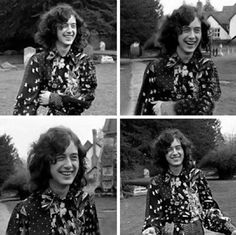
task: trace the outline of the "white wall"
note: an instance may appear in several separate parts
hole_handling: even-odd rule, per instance
[[[90,170],[92,168],[92,164],[91,160],[92,161],[93,152],[93,148],[91,145],[91,147],[88,151],[86,155],[86,158],[87,170]],[[96,146],[96,154],[98,158],[100,157],[101,147],[97,145]]]
[[[211,28],[220,28],[220,39],[224,40],[225,39],[231,39],[230,35],[226,32],[224,28],[220,25],[219,24],[212,16],[209,16],[207,20],[211,26]]]
[[[230,35],[232,39],[235,35],[236,37],[236,14],[231,18],[230,23]]]

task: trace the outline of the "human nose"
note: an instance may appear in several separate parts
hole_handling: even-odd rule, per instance
[[[67,168],[71,168],[72,166],[72,162],[70,158],[68,156],[65,160],[65,162],[64,166]]]
[[[176,148],[173,148],[172,152],[173,150],[173,154],[178,154],[178,152]]]
[[[195,34],[194,30],[190,30],[189,34],[189,38],[195,38]]]

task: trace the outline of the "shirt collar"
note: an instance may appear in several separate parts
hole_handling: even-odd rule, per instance
[[[84,198],[86,193],[80,190],[75,190],[70,188],[65,199],[61,199],[57,194],[53,192],[51,188],[50,187],[46,189],[46,190],[41,193],[41,207],[44,209],[50,209],[55,203],[57,204],[61,202],[66,201],[73,205],[72,206],[72,207],[76,205],[77,204],[77,200],[82,196],[82,198]]]
[[[171,68],[177,65],[184,64],[188,65],[192,65],[197,68],[200,66],[198,66],[200,59],[198,55],[198,53],[194,52],[193,56],[191,58],[188,63],[183,63],[183,62],[180,57],[179,57],[177,53],[175,53],[171,56],[168,58],[166,66],[170,68]]]
[[[177,176],[172,173],[174,172],[171,172],[168,168],[168,170],[164,175],[164,181],[165,183],[169,183],[172,178],[174,178],[178,177],[182,180],[184,181],[188,181],[189,177],[189,173],[188,172],[184,167],[178,176]]]
[[[50,61],[56,58],[61,57],[63,57],[59,54],[59,50],[58,52],[57,48],[53,48],[55,49],[49,50],[47,57],[45,58]],[[69,58],[75,65],[76,63],[76,58],[78,57],[79,51],[77,54],[75,53],[74,52],[71,47],[70,49],[66,55],[65,54],[64,58]]]

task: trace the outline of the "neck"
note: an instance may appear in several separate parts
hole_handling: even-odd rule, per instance
[[[192,58],[193,54],[194,53],[186,53],[179,49],[181,48],[177,47],[177,51],[176,51],[178,55],[184,63],[188,63],[191,58]]]
[[[71,47],[71,45],[63,45],[59,42],[56,42],[56,47],[59,53],[62,57],[66,56],[66,55],[69,51]]]
[[[176,176],[180,175],[181,171],[182,171],[183,165],[179,165],[181,166],[169,166],[170,171]]]
[[[69,188],[71,186],[67,185],[59,185],[54,183],[53,180],[50,180],[49,183],[49,185],[52,191],[56,194],[62,199],[66,198],[67,192],[68,194]]]

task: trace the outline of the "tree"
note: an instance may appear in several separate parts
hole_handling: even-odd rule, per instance
[[[1,136],[0,137],[0,179],[0,187],[4,181],[5,181],[14,170],[14,164],[19,158],[17,151],[14,146],[15,145],[11,143],[12,138],[9,135],[5,134]]]
[[[223,139],[222,135],[220,131],[220,122],[216,119],[170,119],[152,120],[146,119],[142,120],[138,119],[133,120],[129,119],[122,119],[121,122],[121,138],[120,142],[121,150],[120,152],[121,156],[121,170],[132,168],[139,164],[144,165],[152,166],[154,160],[152,154],[152,144],[154,140],[160,133],[162,131],[167,128],[178,128],[194,143],[193,157],[198,163],[203,157],[206,154],[212,149],[219,145]]]
[[[135,41],[139,41],[142,45],[147,39],[151,37],[154,32],[157,25],[158,20],[163,14],[162,6],[158,0],[145,0],[147,1],[139,0],[135,0],[131,1],[125,0],[121,0],[120,9],[121,15],[120,19],[121,33],[121,47],[122,53],[128,50],[130,45]]]
[[[2,190],[16,190],[18,193],[19,198],[20,196],[21,201],[30,195],[29,180],[29,175],[26,165],[21,162],[21,164],[17,164],[17,165],[15,168],[14,173],[10,175],[8,179],[3,183]]]
[[[233,138],[229,139],[224,142],[221,142],[217,147],[212,150],[201,160],[200,165],[203,167],[208,167],[212,168],[213,167],[217,169],[217,172],[219,176],[219,179],[229,179],[233,177],[234,173],[236,173],[236,144],[235,146],[236,141],[236,137],[234,136]]]
[[[216,11],[215,10],[213,6],[210,1],[211,0],[206,0],[206,2],[204,6],[203,5],[203,10],[206,12]]]

